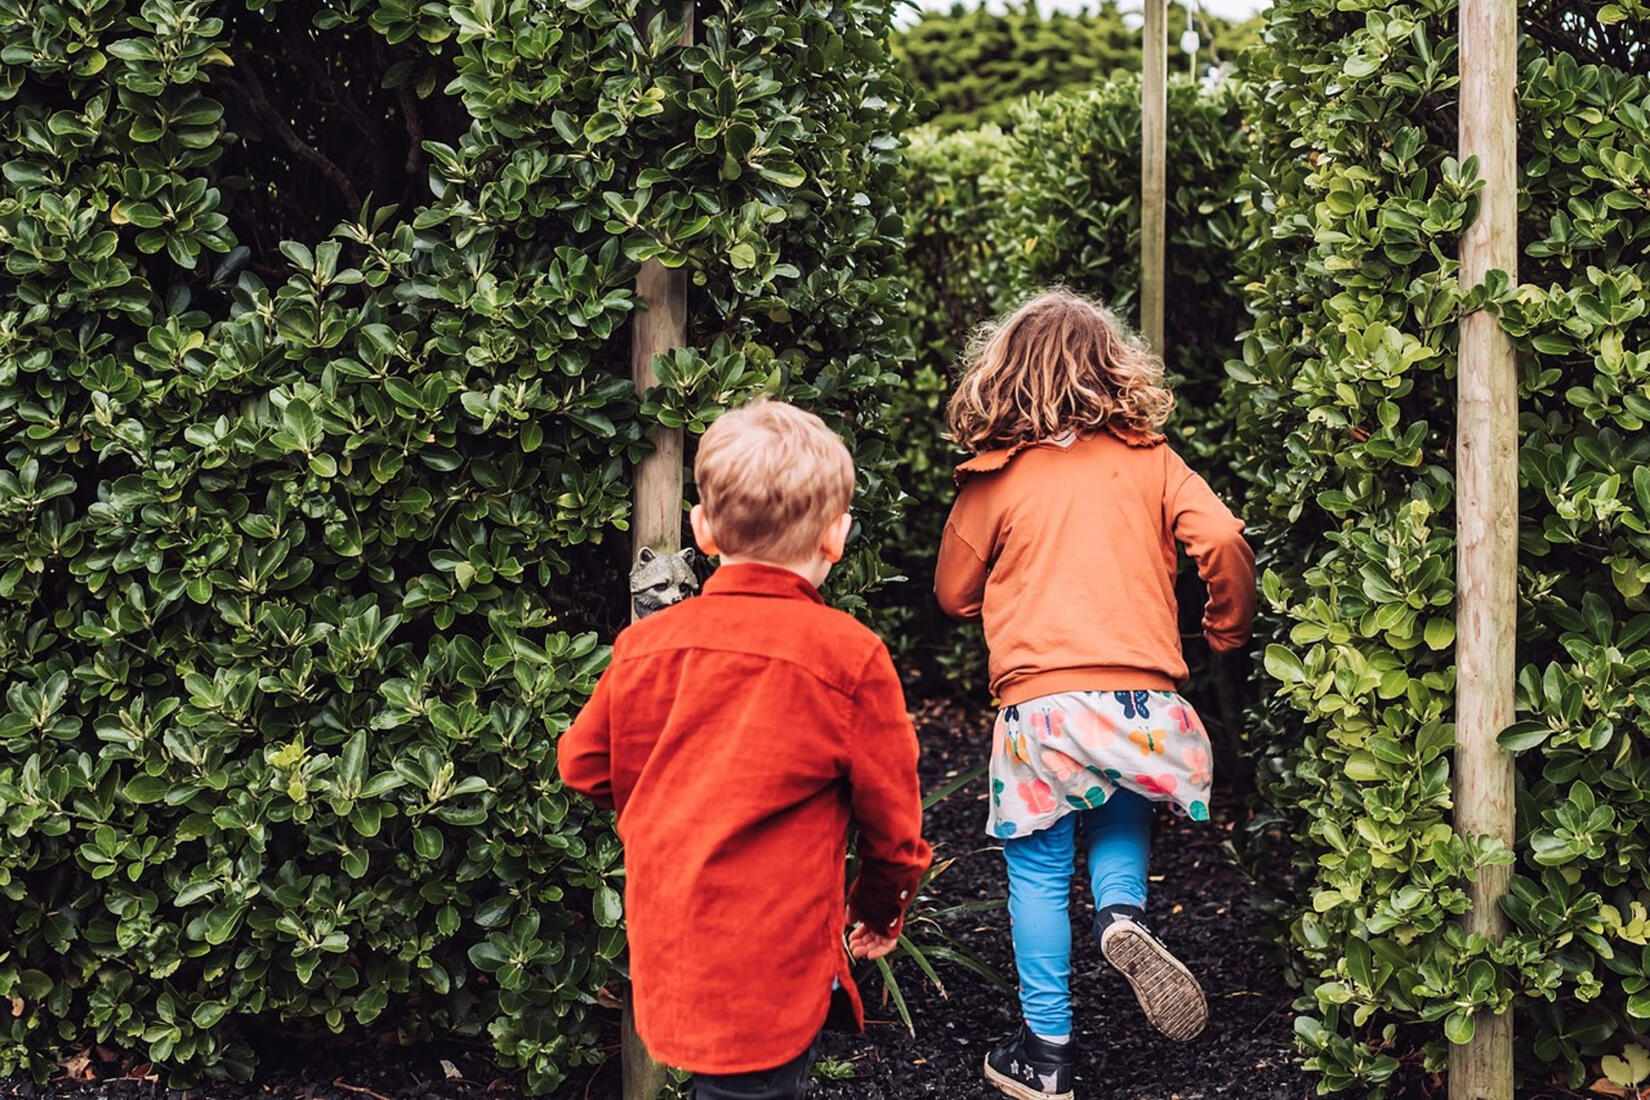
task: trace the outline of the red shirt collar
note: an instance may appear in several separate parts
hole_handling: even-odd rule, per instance
[[[703,588],[704,595],[736,595],[808,600],[820,604],[824,602],[816,588],[800,575],[786,568],[760,563],[742,563],[720,567],[712,575]]]

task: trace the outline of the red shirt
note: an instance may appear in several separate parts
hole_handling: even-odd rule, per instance
[[[846,832],[851,818],[859,830],[860,872],[849,900],[852,919],[894,933],[931,857],[922,834],[916,738],[889,654],[877,636],[848,615],[826,607],[804,577],[774,566],[744,564],[720,568],[700,595],[622,630],[595,693],[557,745],[565,784],[618,811],[617,829],[625,850],[625,895],[634,1009],[639,1034],[656,1059],[689,1071],[713,1074],[747,1073],[779,1066],[804,1052],[826,1021],[833,977],[849,992],[860,1027],[864,1019],[843,946]]]

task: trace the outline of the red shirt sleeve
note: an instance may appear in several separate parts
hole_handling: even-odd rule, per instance
[[[1251,635],[1256,603],[1255,556],[1243,536],[1244,525],[1225,505],[1202,478],[1175,456],[1170,476],[1169,511],[1174,537],[1194,559],[1209,593],[1203,624],[1206,639],[1215,652],[1232,652],[1242,647]]]
[[[571,725],[557,743],[557,767],[563,782],[566,786],[585,795],[598,805],[607,808],[614,808],[611,745],[610,704],[618,662],[616,656],[601,677],[593,693]]]
[[[922,815],[920,784],[917,772],[918,745],[898,677],[886,649],[879,645],[861,676],[846,736],[852,817],[859,831],[859,870],[849,895],[849,919],[881,935],[898,936],[906,909],[931,861],[930,847],[921,835]]]

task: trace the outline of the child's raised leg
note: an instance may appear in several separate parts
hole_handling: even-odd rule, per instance
[[[1207,1021],[1207,1004],[1195,976],[1145,927],[1144,918],[1153,805],[1143,797],[1120,787],[1103,806],[1084,812],[1083,827],[1087,844],[1091,886],[1096,908],[1095,933],[1106,959],[1126,977],[1149,1021],[1167,1036],[1185,1041],[1201,1033]]]
[[[1139,913],[1145,910],[1148,888],[1148,870],[1154,807],[1150,801],[1128,789],[1118,788],[1104,804],[1083,814],[1082,826],[1086,840],[1091,889],[1097,914],[1115,907],[1127,907]]]

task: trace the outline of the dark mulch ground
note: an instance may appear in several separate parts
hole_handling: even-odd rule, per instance
[[[1154,847],[1152,917],[1158,932],[1202,978],[1213,1011],[1209,1030],[1191,1045],[1169,1042],[1146,1025],[1124,981],[1105,967],[1091,938],[1076,936],[1075,987],[1079,1043],[1078,1095],[1086,1100],[1301,1100],[1312,1095],[1311,1079],[1296,1063],[1291,1044],[1292,997],[1261,919],[1247,904],[1251,886],[1224,850],[1242,808],[1217,794],[1217,823],[1199,826],[1166,818]],[[90,1063],[43,1087],[24,1080],[0,1081],[0,1095],[40,1100],[474,1100],[520,1096],[519,1081],[474,1050],[390,1047],[318,1050],[276,1043],[261,1051],[264,1082],[243,1086],[219,1084],[188,1092],[172,1092],[112,1052],[93,1052]],[[844,1077],[817,1081],[819,1100],[886,1100],[931,1097],[959,1100],[993,1097],[981,1084],[980,1063],[988,1047],[1018,1024],[1014,999],[965,971],[941,966],[949,996],[942,998],[907,961],[896,970],[913,1017],[914,1035],[880,999],[880,983],[873,972],[861,980],[872,1022],[863,1036],[829,1036],[824,1045],[825,1063]],[[926,830],[940,858],[959,857],[935,885],[941,903],[1002,898],[1006,892],[1000,858],[983,834],[985,786],[979,780],[930,811]],[[925,786],[932,790],[979,763],[990,745],[987,717],[977,706],[951,702],[926,705],[919,714]],[[1013,973],[1006,913],[999,910],[958,917],[946,929],[1007,976]],[[618,1067],[612,1062],[598,1070],[578,1075],[551,1100],[617,1100]],[[1442,1095],[1437,1083],[1417,1074],[1390,1093],[1392,1100],[1425,1100]],[[1090,908],[1078,883],[1074,912],[1083,928]],[[616,1013],[608,1050],[617,1053]]]

